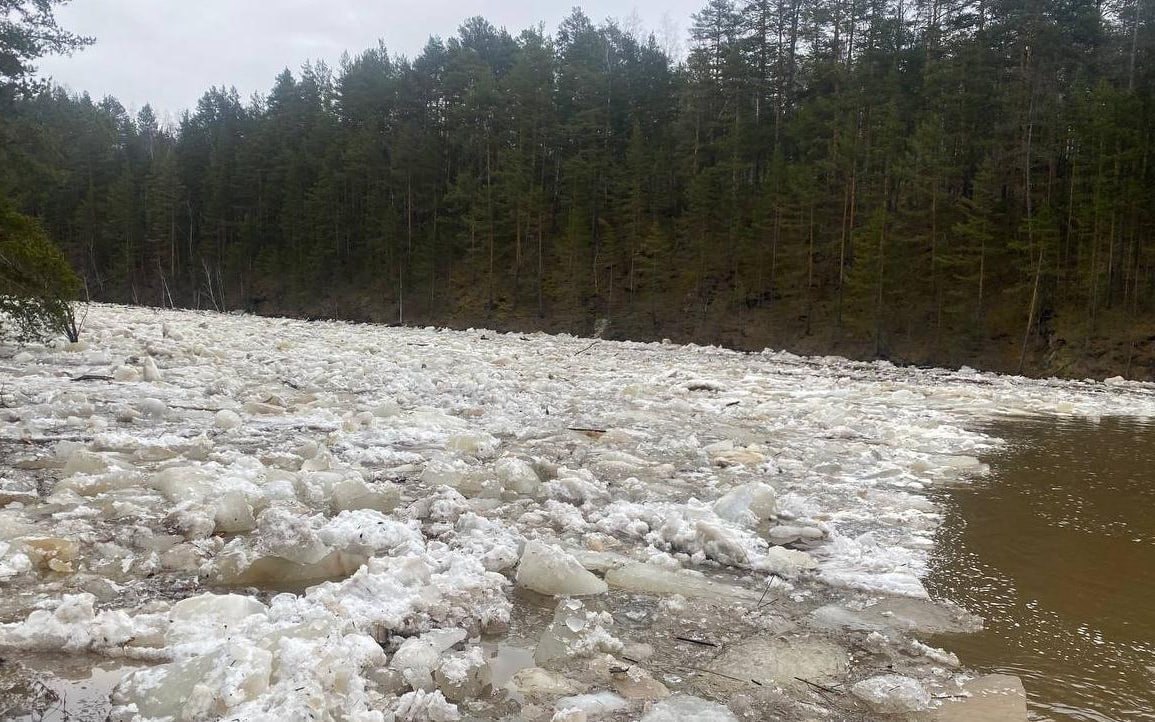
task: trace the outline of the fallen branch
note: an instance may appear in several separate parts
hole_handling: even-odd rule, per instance
[[[705,646],[717,648],[720,645],[709,641],[696,639],[682,636],[674,636],[674,640]]]
[[[567,430],[582,433],[590,433],[603,434],[608,431],[605,429],[594,428],[580,427],[566,427]]]
[[[596,340],[574,354],[575,357],[581,355],[590,350],[599,343],[600,343],[600,339]]]
[[[838,694],[838,691],[834,689],[801,677],[794,677],[794,679],[803,683],[817,690],[830,694]]]
[[[93,381],[112,381],[113,377],[109,375],[95,374],[85,374],[70,380],[74,382]]]
[[[741,683],[751,683],[757,686],[763,686],[762,683],[754,679],[745,679],[718,672],[712,670],[691,665],[675,664],[671,666],[677,669],[682,669],[696,671],[702,673],[709,674]]]
[[[771,605],[777,602],[780,598],[776,596],[764,605],[763,603],[772,586],[773,582],[776,578],[780,578],[778,574],[771,573],[768,577],[766,586],[757,603],[755,609],[760,610],[765,606]]]

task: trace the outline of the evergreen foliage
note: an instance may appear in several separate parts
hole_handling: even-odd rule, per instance
[[[33,77],[35,59],[49,53],[65,53],[87,45],[92,40],[77,36],[59,27],[54,14],[55,7],[68,0],[0,0],[0,169],[0,266],[0,339],[11,337],[23,341],[43,338],[53,333],[63,333],[75,342],[79,331],[73,313],[72,302],[78,294],[80,282],[63,255],[36,221],[17,212],[5,198],[37,167],[51,172],[51,159],[24,153],[25,143],[33,137],[41,144],[61,141],[47,138],[39,127],[22,124],[18,119],[21,109],[18,100],[46,90],[47,86]]]
[[[63,334],[75,341],[78,332],[71,305],[79,290],[80,282],[60,251],[52,244],[36,221],[14,211],[6,203],[0,202],[0,338],[11,337],[20,341],[39,340],[50,334]]]
[[[694,19],[686,61],[670,59],[657,41],[573,12],[552,35],[535,28],[515,35],[472,17],[452,39],[432,39],[415,59],[390,55],[383,47],[278,75],[270,93],[244,101],[234,89],[214,88],[172,125],[161,124],[147,105],[134,119],[117,101],[49,90],[16,102],[12,112],[29,161],[0,169],[0,184],[16,190],[22,209],[41,218],[100,299],[365,319],[588,331],[597,317],[612,317],[614,334],[844,353],[1015,369],[1021,357],[1033,371],[1078,373],[1078,360],[1104,344],[1127,344],[1127,355],[1103,362],[1115,372],[1151,373],[1131,366],[1136,344],[1154,333],[1155,113],[1155,4],[1138,0],[712,0]]]

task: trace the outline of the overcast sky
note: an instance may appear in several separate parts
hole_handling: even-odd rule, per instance
[[[96,37],[96,44],[72,56],[42,58],[39,72],[74,90],[87,91],[98,98],[111,93],[132,110],[150,102],[160,115],[174,118],[183,109],[192,107],[205,90],[213,85],[236,86],[243,97],[270,89],[276,74],[286,66],[295,71],[306,59],[323,59],[335,65],[344,50],[355,52],[373,46],[381,38],[391,52],[415,57],[430,35],[452,36],[463,19],[477,14],[515,34],[542,21],[551,33],[576,3],[572,0],[498,0],[462,2],[451,0],[104,0],[75,0],[58,11],[58,18],[66,29]],[[674,25],[682,42],[692,14],[705,4],[705,0],[588,0],[580,5],[596,23],[611,17],[638,24],[660,36]]]

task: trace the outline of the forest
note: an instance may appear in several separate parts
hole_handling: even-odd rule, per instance
[[[605,337],[715,344],[1065,376],[1155,376],[1155,154],[1154,2],[1135,0],[712,0],[693,18],[685,53],[672,53],[652,36],[574,11],[557,28],[510,31],[472,17],[450,39],[433,38],[411,59],[378,47],[279,74],[268,92],[244,98],[235,89],[214,87],[170,124],[146,106],[131,114],[120,102],[45,86],[3,102],[0,191],[40,223],[67,255],[92,300],[360,321],[588,334],[604,327]]]

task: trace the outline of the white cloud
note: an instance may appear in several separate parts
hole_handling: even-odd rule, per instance
[[[405,2],[398,0],[200,0],[192,3],[173,0],[88,0],[67,4],[57,12],[61,23],[72,31],[97,37],[97,44],[71,57],[47,57],[39,63],[40,72],[77,91],[88,91],[95,97],[113,94],[129,108],[138,108],[148,101],[160,112],[176,114],[192,105],[212,85],[236,86],[244,98],[254,92],[267,93],[277,72],[286,67],[295,70],[307,59],[322,59],[335,65],[343,51],[358,52],[383,40],[390,51],[411,56],[418,54],[430,35],[451,36],[463,20],[477,14],[515,34],[542,21],[551,30],[569,13],[574,0],[517,0],[485,3],[432,0]],[[584,11],[596,21],[611,17],[626,21],[635,12],[643,27],[661,36],[668,17],[683,32],[704,0],[643,0],[624,4],[606,0],[583,2]]]

